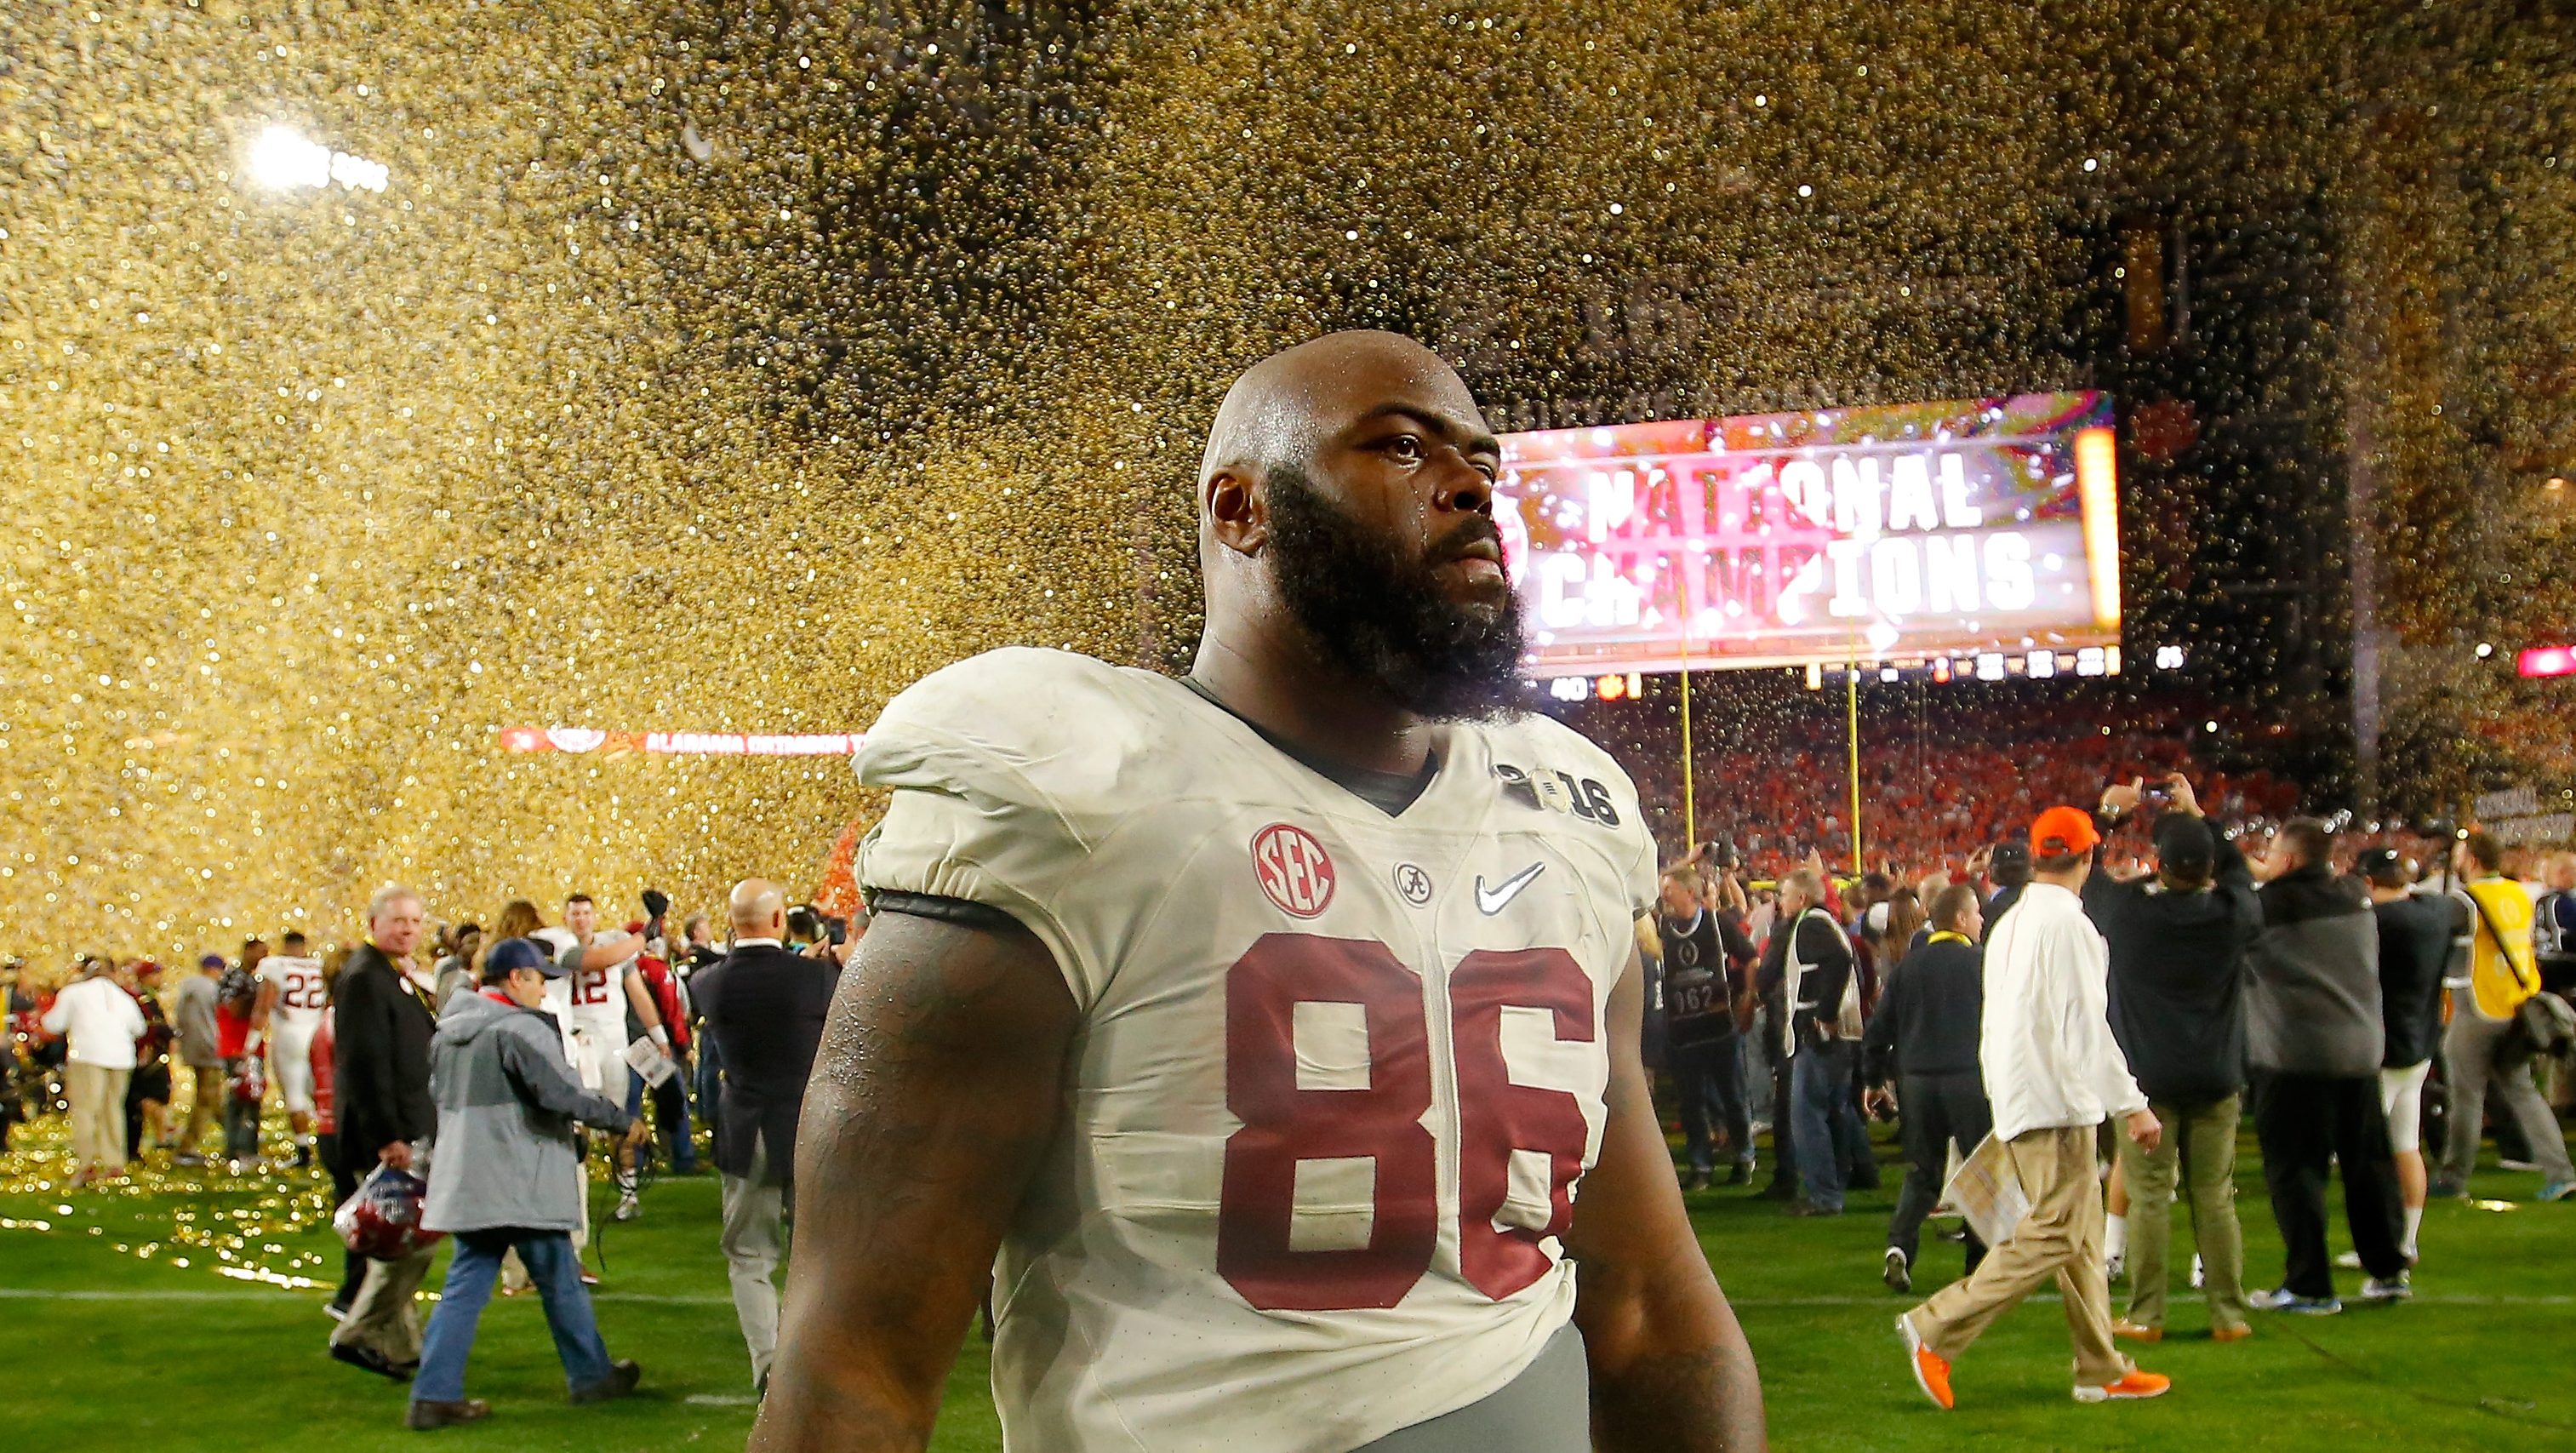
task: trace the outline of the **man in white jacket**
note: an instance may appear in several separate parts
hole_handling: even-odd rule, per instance
[[[81,978],[64,988],[41,1020],[44,1029],[67,1038],[66,1090],[76,1167],[68,1182],[73,1189],[123,1175],[126,1158],[124,1107],[128,1083],[136,1063],[136,1040],[145,1032],[146,1022],[134,999],[108,975],[108,962],[90,957],[83,961]]]
[[[2089,813],[2063,805],[2042,813],[2030,832],[2035,878],[1987,941],[1980,1041],[1981,1069],[1995,1119],[1992,1133],[2030,1205],[2006,1242],[1994,1248],[1977,1269],[1897,1320],[1918,1385],[1940,1408],[1951,1408],[1950,1364],[1997,1318],[2053,1276],[2062,1290],[2075,1350],[2075,1399],[2086,1403],[2159,1396],[2170,1379],[2138,1370],[2115,1349],[2102,1250],[2105,1205],[2094,1162],[2095,1128],[2110,1115],[2123,1117],[2125,1131],[2146,1150],[2156,1146],[2162,1131],[2107,1024],[2108,945],[2086,916],[2078,895],[2100,836]]]

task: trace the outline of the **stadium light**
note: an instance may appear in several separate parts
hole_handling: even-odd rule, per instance
[[[2517,663],[2518,676],[2529,679],[2576,676],[2576,644],[2527,649],[2519,653]]]
[[[322,146],[283,124],[272,124],[252,143],[247,160],[250,176],[259,186],[282,192],[299,187],[322,189],[336,181],[346,190],[362,189],[382,193],[389,182],[389,170],[384,164]]]

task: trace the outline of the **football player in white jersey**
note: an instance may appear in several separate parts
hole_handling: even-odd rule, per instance
[[[1492,516],[1499,447],[1458,375],[1409,339],[1348,332],[1287,350],[1237,380],[1213,427],[1197,493],[1207,622],[1192,675],[1181,681],[1054,651],[1003,650],[934,673],[888,705],[856,765],[892,799],[857,864],[878,916],[840,990],[800,1124],[795,1241],[778,1355],[751,1446],[762,1451],[922,1449],[962,1337],[988,1290],[997,1325],[992,1378],[1006,1446],[1021,1453],[1558,1453],[1761,1448],[1766,1438],[1755,1364],[1689,1224],[1638,1059],[1642,988],[1633,923],[1655,896],[1655,851],[1629,780],[1604,753],[1552,720],[1519,712],[1521,630]]]
[[[296,1146],[295,1165],[306,1168],[313,1162],[314,1084],[310,1049],[326,1011],[328,998],[321,960],[307,955],[307,939],[299,930],[282,935],[280,953],[263,957],[255,974],[259,985],[252,1014],[253,1036],[269,1050],[270,1077],[287,1109]]]
[[[567,899],[563,925],[577,947],[557,953],[560,964],[573,972],[548,982],[545,1006],[564,1025],[569,1056],[585,1087],[623,1105],[631,1072],[625,1058],[629,1010],[658,1048],[669,1054],[670,1043],[652,992],[635,960],[659,933],[658,919],[640,935],[621,933],[599,936],[596,904],[587,894],[575,893]],[[638,1214],[634,1147],[620,1142],[614,1146],[618,1199],[614,1218],[624,1222]],[[600,964],[604,944],[614,962]]]

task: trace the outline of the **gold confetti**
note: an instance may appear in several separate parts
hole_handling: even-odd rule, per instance
[[[0,947],[50,965],[77,948],[189,958],[294,925],[343,940],[374,883],[405,879],[449,922],[586,889],[622,910],[648,881],[695,907],[751,871],[806,882],[864,800],[838,762],[501,754],[502,726],[850,731],[923,671],[997,643],[1041,643],[1149,663],[1185,656],[1197,627],[1188,481],[1218,391],[1252,357],[1332,326],[1403,328],[1455,358],[1506,425],[1560,424],[1948,397],[2089,383],[2113,306],[2089,242],[2132,212],[2315,237],[2313,328],[2234,341],[2265,389],[2331,375],[2368,426],[2387,622],[2411,646],[2571,622],[2568,506],[2533,492],[2570,463],[2570,60],[2564,36],[2491,4],[2393,17],[2377,6],[2111,2],[2061,17],[1952,4],[1139,5],[1096,16],[1050,7],[934,7],[905,25],[814,3],[731,14],[609,0],[412,8],[26,0],[0,13],[0,322]],[[2392,666],[2391,753],[2438,800],[2496,750],[2567,753],[2563,704],[2429,650]],[[2196,586],[2142,568],[2170,604],[2238,557],[2221,541],[2191,545]],[[2197,283],[2211,300],[2278,280],[2219,266]],[[2180,465],[2139,485],[2203,502],[2214,488]]]

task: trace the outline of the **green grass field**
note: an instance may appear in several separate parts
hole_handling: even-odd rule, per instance
[[[1895,1348],[1890,1319],[1904,1305],[1875,1279],[1892,1173],[1883,1192],[1857,1195],[1840,1221],[1790,1221],[1738,1190],[1691,1197],[1702,1242],[1736,1304],[1760,1361],[1776,1446],[1796,1450],[2022,1449],[2483,1450],[2576,1446],[2576,1288],[2569,1273],[2576,1206],[2436,1204],[2427,1221],[2414,1303],[2311,1320],[2259,1314],[2255,1339],[2228,1347],[2207,1343],[2201,1305],[2179,1288],[2166,1344],[2142,1350],[2141,1364],[2176,1377],[2175,1393],[2156,1403],[2083,1408],[2069,1400],[2068,1349],[2058,1306],[2038,1300],[2005,1320],[1957,1367],[1958,1412],[1944,1415],[1919,1400]],[[38,1126],[0,1166],[0,1314],[10,1335],[8,1447],[331,1450],[409,1447],[399,1388],[328,1360],[322,1291],[276,1283],[338,1274],[320,1181],[235,1185],[197,1175],[148,1174],[133,1188],[63,1195],[48,1188],[60,1164],[57,1123]],[[606,1228],[599,1318],[613,1352],[644,1363],[644,1395],[629,1403],[570,1408],[534,1298],[497,1302],[487,1315],[468,1385],[497,1410],[488,1424],[438,1434],[448,1442],[531,1450],[739,1449],[752,1420],[748,1381],[716,1246],[717,1190],[712,1178],[665,1178],[650,1188],[642,1221]],[[968,1340],[933,1447],[958,1453],[998,1448],[981,1343]],[[2280,1257],[2249,1146],[2241,1189],[2251,1283],[2277,1279]],[[2480,1198],[2530,1194],[2535,1177],[2485,1171],[2472,1188]],[[1957,1246],[1927,1242],[1925,1278],[1957,1271]]]

